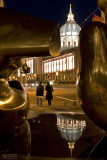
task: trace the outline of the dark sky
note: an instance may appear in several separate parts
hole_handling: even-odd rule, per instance
[[[74,15],[74,20],[75,18],[76,23],[78,23],[81,27],[87,23],[89,23],[92,19],[92,15],[84,24],[83,21],[98,7],[97,4],[96,0],[4,0],[7,7],[7,8],[21,12],[22,12],[35,16],[42,18],[48,19],[59,23],[61,27],[64,23],[65,23],[67,19],[67,15],[69,11],[70,4],[71,2],[72,7],[72,11]],[[95,13],[98,15],[100,15],[100,11],[98,9]]]

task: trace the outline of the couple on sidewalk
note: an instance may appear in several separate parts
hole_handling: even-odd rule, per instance
[[[38,107],[39,105],[40,103],[40,106],[42,106],[43,100],[44,90],[44,86],[42,85],[42,81],[40,81],[38,87],[37,85],[36,94],[36,98],[37,96],[36,103]],[[51,86],[49,82],[47,82],[47,84],[45,88],[46,92],[47,90],[46,94],[46,98],[48,101],[48,105],[51,105],[51,101],[53,98],[52,91],[53,93],[53,87]]]

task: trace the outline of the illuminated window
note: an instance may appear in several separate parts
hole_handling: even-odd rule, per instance
[[[48,67],[48,63],[46,63],[46,73],[48,73],[49,72]]]
[[[30,60],[29,60],[26,62],[28,66],[29,68],[30,66],[30,73],[33,73],[33,59],[32,59]]]
[[[51,62],[49,62],[49,74],[51,71]]]
[[[64,58],[63,61],[63,71],[67,70],[66,69],[66,58]]]
[[[74,56],[72,56],[72,61],[73,65],[72,67],[74,70]]]
[[[59,71],[60,67],[60,66],[59,62],[61,61],[57,60],[57,71]]]
[[[54,72],[56,72],[56,61],[54,61]]]
[[[60,59],[60,71],[62,71],[62,59]]]
[[[74,69],[74,56],[70,56],[69,59],[69,69]]]
[[[54,71],[53,65],[54,65],[52,60],[52,74]]]
[[[44,73],[46,73],[46,63],[44,63]]]

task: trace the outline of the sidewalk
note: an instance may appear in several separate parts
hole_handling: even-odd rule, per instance
[[[36,106],[36,101],[35,104],[30,104],[30,109],[28,115],[28,119],[30,119],[34,117],[36,117],[40,114],[49,113],[56,113],[54,114],[61,112],[76,112],[83,113],[83,110],[82,110],[78,100],[76,101],[69,101],[62,99],[59,100],[59,98],[55,98],[52,102],[52,105],[50,106],[48,106],[48,104],[47,100],[44,99],[43,102],[43,106]]]
[[[28,118],[30,118],[38,116],[40,114],[49,113],[66,112],[80,112],[84,113],[83,112],[79,103],[78,95],[76,86],[73,84],[69,85],[57,85],[59,86],[54,85],[54,90],[53,94],[52,105],[50,106],[48,106],[48,102],[45,97],[46,97],[46,91],[44,91],[43,105],[41,106],[36,106],[36,87],[35,89],[31,88],[33,89],[28,89],[27,92],[29,97],[30,103],[30,110],[28,116]]]

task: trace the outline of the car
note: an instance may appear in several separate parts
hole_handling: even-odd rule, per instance
[[[32,81],[28,82],[23,84],[24,87],[32,88],[38,86],[38,82]]]

